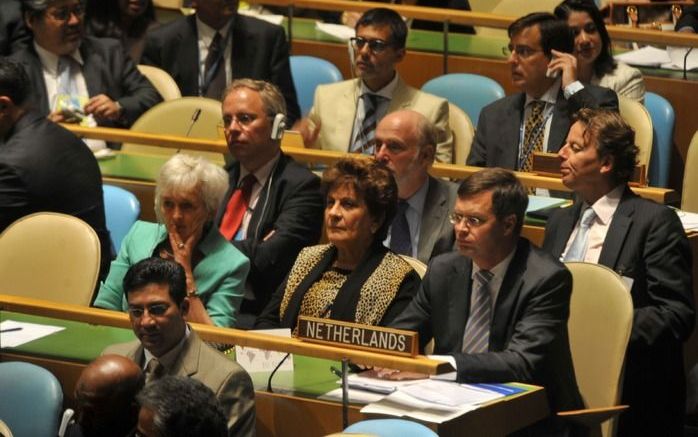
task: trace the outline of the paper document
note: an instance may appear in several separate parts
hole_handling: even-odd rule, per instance
[[[379,401],[387,395],[368,391],[352,389],[348,389],[349,401],[351,403],[358,403],[365,404]],[[342,388],[337,388],[319,397],[320,400],[342,401]]]
[[[685,231],[698,231],[698,214],[684,211],[680,210],[675,210],[680,219]]]
[[[11,320],[7,320],[0,323],[0,347],[16,347],[52,334],[64,330],[64,327],[21,322]]]
[[[248,373],[261,372],[271,372],[285,357],[286,353],[241,346],[235,346],[236,360]],[[262,333],[287,338],[291,338],[291,331],[288,327],[281,329],[257,330],[253,333]],[[293,356],[291,354],[279,368],[279,371],[293,371]]]
[[[631,51],[614,56],[617,61],[621,61],[632,65],[653,67],[657,67],[672,62],[666,50],[657,48],[652,46],[647,46],[640,49]]]
[[[352,28],[344,25],[324,23],[318,21],[316,24],[316,30],[338,39],[342,41],[349,41],[349,39],[355,36],[355,30]]]
[[[570,200],[544,196],[530,195],[528,197],[529,202],[527,207],[526,212],[536,211],[538,210],[555,206],[559,206],[569,201]]]
[[[667,51],[670,61],[669,65],[662,65],[663,68],[673,67],[682,71],[684,67],[684,59],[686,59],[686,70],[692,70],[698,68],[698,49],[696,48],[691,49],[687,47],[667,47]]]
[[[415,380],[395,381],[363,376],[360,374],[350,374],[347,378],[347,383],[350,388],[360,390],[364,390],[384,394],[389,394],[395,391],[399,388],[404,387],[418,383],[423,380]],[[337,382],[341,385],[341,379]]]
[[[238,9],[238,13],[256,18],[262,20],[263,20],[276,25],[281,25],[285,17],[283,15],[269,14],[260,14],[259,12],[252,10],[244,10]]]
[[[416,399],[401,391],[397,391],[380,400],[370,404],[361,409],[361,412],[365,414],[381,414],[402,417],[411,417],[419,420],[436,423],[442,423],[456,418],[469,411],[473,410],[478,407],[474,405],[467,405],[457,408],[452,408],[438,405]]]
[[[504,397],[504,394],[481,387],[465,384],[458,384],[436,380],[427,380],[420,383],[400,388],[400,391],[420,400],[436,404],[455,408],[467,404],[478,405],[499,398]]]

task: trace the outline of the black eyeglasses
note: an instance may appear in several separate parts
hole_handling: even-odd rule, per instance
[[[83,19],[85,14],[85,7],[81,2],[71,7],[67,6],[47,11],[48,14],[54,19],[58,21],[69,21],[70,17],[74,15],[79,19]]]
[[[166,313],[170,306],[169,304],[161,303],[151,305],[144,308],[136,307],[128,307],[128,313],[134,318],[140,318],[145,314],[146,310],[150,316],[155,317],[161,316]]]
[[[361,37],[351,37],[350,40],[353,47],[357,50],[361,50],[367,44],[370,51],[375,54],[378,54],[386,50],[392,43],[379,39],[368,39]]]

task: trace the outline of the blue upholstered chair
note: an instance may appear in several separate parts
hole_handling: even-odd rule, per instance
[[[374,435],[381,437],[439,437],[436,433],[420,423],[402,419],[377,419],[373,420],[365,420],[352,424],[343,431],[346,433],[362,433]]]
[[[648,91],[645,95],[645,106],[651,117],[653,126],[653,139],[652,152],[648,172],[650,185],[658,187],[667,187],[668,183],[673,143],[673,134],[675,123],[675,112],[670,102],[662,96]]]
[[[62,409],[63,395],[60,383],[53,374],[41,367],[32,364],[21,362],[2,362],[0,366],[0,419],[6,423],[14,437],[57,436]]]
[[[475,74],[457,73],[439,76],[425,83],[422,87],[423,91],[439,96],[446,99],[460,108],[467,114],[474,125],[477,126],[480,112],[483,107],[505,96],[505,92],[501,85],[491,78]]]
[[[133,224],[138,219],[140,212],[140,204],[135,195],[128,191],[119,187],[108,185],[103,185],[103,193],[107,228],[110,232],[112,244],[116,252],[120,250],[121,243]]]
[[[336,82],[343,80],[342,74],[335,65],[330,62],[323,59],[311,56],[290,56],[290,66],[294,84],[297,94],[299,106],[303,115],[307,115],[313,104],[315,90],[318,85]]]

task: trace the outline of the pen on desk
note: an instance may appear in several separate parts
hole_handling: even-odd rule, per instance
[[[24,329],[21,327],[13,327],[15,328],[10,328],[2,330],[0,330],[0,333],[5,333],[18,331]]]

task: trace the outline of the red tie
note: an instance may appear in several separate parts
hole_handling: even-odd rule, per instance
[[[244,215],[248,208],[252,189],[256,180],[254,174],[248,174],[243,178],[239,187],[234,192],[227,205],[226,210],[221,222],[220,228],[220,232],[227,240],[232,240],[238,231],[243,220]]]

